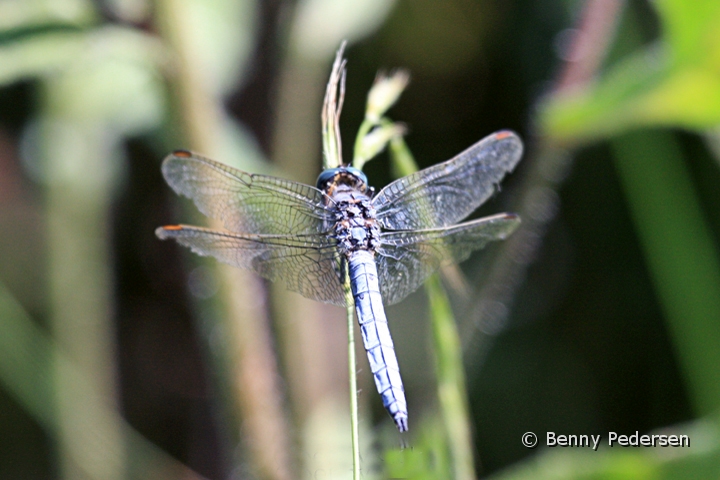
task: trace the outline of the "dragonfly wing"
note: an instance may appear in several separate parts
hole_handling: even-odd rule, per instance
[[[203,214],[221,221],[228,230],[250,234],[307,234],[323,232],[328,214],[324,203],[329,200],[320,190],[307,185],[270,176],[247,173],[181,149],[168,155],[162,165],[162,172],[167,182],[177,193],[192,199]]]
[[[182,245],[191,248],[193,252],[203,256],[212,256],[224,263],[237,267],[251,270],[270,280],[282,280],[288,289],[299,293],[308,298],[341,306],[345,305],[343,287],[336,272],[339,256],[333,240],[322,234],[294,235],[259,235],[243,234],[183,225],[159,227],[155,234],[162,239],[172,238]]]
[[[448,227],[411,231],[401,231],[383,232],[380,239],[381,245],[377,252],[377,266],[382,296],[387,305],[397,303],[418,288],[428,276],[444,264],[463,261],[469,257],[472,251],[483,248],[488,242],[505,239],[516,229],[520,222],[519,216],[511,214],[499,214]]]
[[[518,136],[511,131],[499,131],[485,138],[450,160],[425,169],[392,182],[379,192],[373,199],[373,205],[377,212],[377,219],[384,228],[392,230],[408,230],[436,228],[455,224],[465,218],[487,200],[506,173],[512,171],[522,155],[523,146]]]

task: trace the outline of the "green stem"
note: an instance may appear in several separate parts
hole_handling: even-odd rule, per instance
[[[351,428],[353,459],[353,479],[356,480],[360,478],[359,431],[357,389],[356,359],[355,352],[354,325],[354,317],[353,313],[354,301],[352,294],[348,269],[347,262],[345,262],[344,269],[344,287],[347,318],[348,338],[348,363],[350,398]]]
[[[367,120],[369,119],[364,119],[360,126],[355,140],[353,154],[353,158],[352,165],[360,169],[362,168],[362,165],[358,165],[357,162],[359,158],[362,146],[362,142],[364,138],[377,123]]]
[[[243,432],[249,438],[250,460],[259,477],[265,479],[282,480],[293,478],[288,423],[283,406],[283,397],[279,382],[276,359],[271,340],[270,322],[266,308],[255,300],[263,295],[259,290],[263,287],[251,273],[225,265],[217,265],[217,271],[224,287],[218,297],[221,304],[228,340],[220,351],[232,372],[228,376],[233,395],[231,408],[243,418]],[[213,90],[209,88],[204,69],[197,65],[201,61],[193,47],[194,39],[186,26],[194,21],[186,2],[175,0],[161,0],[153,4],[160,35],[177,57],[169,84],[172,94],[170,98],[180,123],[174,135],[182,135],[182,144],[216,158],[222,158],[229,140],[226,132],[230,131],[224,123],[221,103]]]
[[[702,208],[693,187],[692,180],[682,159],[682,153],[671,133],[656,131],[640,131],[625,135],[613,141],[614,158],[660,304],[663,309],[680,361],[688,382],[688,389],[697,414],[703,415],[716,411],[720,405],[720,330],[716,327],[720,308],[720,257],[703,215]]]
[[[438,275],[436,274],[429,277],[425,284],[425,288],[429,301],[430,318],[433,335],[432,339],[440,409],[451,455],[454,479],[475,479],[470,415],[467,400],[466,385],[462,357],[462,347],[455,319],[447,295]],[[389,147],[391,153],[393,174],[398,177],[410,175],[418,170],[414,157],[401,136],[391,140]]]
[[[470,428],[470,415],[466,392],[466,385],[462,359],[461,341],[452,311],[449,300],[438,275],[434,274],[424,283],[429,302],[435,359],[435,366],[440,407],[452,457],[452,465],[455,480],[475,479],[475,470],[472,445],[472,434]]]

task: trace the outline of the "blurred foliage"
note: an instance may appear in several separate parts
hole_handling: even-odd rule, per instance
[[[702,0],[689,5],[679,0],[658,0],[653,2],[661,23],[662,38],[628,55],[602,73],[592,85],[550,97],[542,106],[538,117],[542,131],[559,141],[575,144],[608,137],[634,127],[675,126],[703,130],[717,126],[720,121],[720,39],[716,27],[720,18],[720,3],[714,0]]]
[[[554,50],[584,2],[457,0],[446,2],[187,0],[5,0],[0,3],[0,371],[0,477],[7,478],[338,478],[350,472],[346,415],[332,394],[347,391],[335,368],[343,362],[328,345],[335,345],[333,316],[282,296],[264,310],[281,319],[265,333],[277,333],[278,367],[284,378],[272,407],[291,432],[258,442],[239,378],[237,345],[260,344],[262,328],[225,321],[224,303],[257,303],[267,289],[251,282],[228,293],[228,277],[153,239],[155,226],[180,219],[159,176],[159,160],[171,149],[191,146],[239,168],[314,178],[320,165],[320,99],[332,56],[341,40],[348,39],[350,62],[342,136],[350,140],[366,117],[366,93],[378,68],[407,67],[414,78],[392,115],[409,123],[361,125],[365,161],[389,141],[392,159],[409,161],[408,144],[422,167],[444,160],[493,130],[534,125],[536,138],[524,134],[532,148],[500,196],[479,213],[501,212],[525,192],[522,180],[556,148],[571,148],[576,165],[546,193],[561,205],[555,222],[540,234],[545,246],[517,268],[523,280],[511,307],[509,323],[494,330],[485,345],[468,344],[482,359],[465,363],[479,472],[505,478],[714,478],[720,471],[717,417],[720,400],[720,241],[720,164],[699,138],[716,138],[720,119],[720,1],[628,1],[609,55],[591,81],[572,89],[547,91],[560,62]],[[397,449],[397,437],[382,431],[388,422],[361,370],[361,444],[364,475],[446,479],[453,467],[435,384],[442,384],[441,367],[420,347],[429,343],[425,299],[419,295],[389,311],[416,429],[411,426],[410,449]],[[662,427],[692,436],[690,450],[641,449],[585,452],[524,449],[519,440],[524,431],[580,433],[652,431]],[[470,288],[478,289],[503,250],[495,249],[464,266]],[[467,307],[474,299],[450,292],[458,322],[482,324]],[[364,167],[377,188],[390,178],[388,163],[375,160]],[[316,397],[297,388],[302,383],[320,387]],[[268,468],[271,458],[282,458],[282,468]],[[309,343],[303,331],[329,343]],[[372,429],[374,414],[383,428]]]
[[[618,450],[617,446],[609,447],[603,439],[596,452],[588,452],[548,451],[490,478],[498,480],[521,479],[581,479],[585,480],[598,479],[630,480],[639,479],[702,479],[715,478],[720,470],[720,433],[716,419],[708,419],[690,424],[683,424],[674,428],[650,433],[657,434],[674,435],[688,435],[698,448],[689,448],[668,453],[660,449],[654,450]]]
[[[660,0],[654,3],[660,19],[662,34],[660,39],[629,54],[588,83],[554,91],[539,106],[538,125],[547,142],[574,146],[591,141],[619,137],[612,142],[615,162],[660,303],[664,310],[696,412],[702,415],[712,414],[720,409],[720,394],[717,364],[720,360],[720,330],[717,323],[720,307],[720,251],[707,223],[680,148],[669,133],[635,130],[657,126],[676,126],[704,131],[715,128],[720,120],[720,78],[718,74],[720,42],[716,26],[720,13],[720,2],[699,1],[690,7],[680,1]],[[720,452],[715,432],[713,441],[706,437],[699,453],[667,458],[648,456],[646,452],[630,453],[625,452],[584,459],[566,454],[547,453],[536,462],[502,478],[710,478],[720,474]],[[686,429],[716,428],[714,421],[706,420],[694,427],[686,425]]]

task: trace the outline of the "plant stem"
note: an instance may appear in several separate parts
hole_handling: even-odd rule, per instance
[[[705,219],[680,148],[672,135],[666,132],[645,130],[626,134],[612,141],[615,165],[622,184],[660,305],[663,309],[679,360],[688,384],[688,391],[697,414],[706,415],[716,411],[720,405],[720,371],[717,367],[720,362],[720,334],[717,328],[717,316],[720,311],[720,257]]]
[[[523,162],[530,165],[529,170],[518,189],[514,211],[519,214],[523,222],[516,232],[498,247],[498,252],[488,268],[482,285],[473,296],[474,300],[465,317],[473,320],[465,325],[461,336],[464,350],[473,359],[465,358],[468,364],[480,365],[492,338],[504,329],[510,309],[519,287],[523,283],[528,269],[540,249],[545,232],[553,219],[559,207],[558,191],[574,158],[546,133],[541,131],[539,140],[530,158],[526,158]],[[577,27],[578,32],[568,51],[568,58],[557,77],[553,91],[557,95],[583,86],[592,80],[606,57],[625,2],[620,0],[586,0]]]
[[[263,302],[264,294],[261,282],[249,272],[218,264],[217,269],[224,285],[221,294],[225,325],[230,338],[225,356],[231,364],[232,372],[230,378],[236,408],[244,420],[243,428],[247,436],[252,465],[263,479],[282,480],[293,478],[288,434],[290,430],[283,406],[284,397],[280,383],[267,310]],[[222,158],[224,152],[222,146],[228,143],[225,132],[229,131],[224,124],[221,102],[210,87],[191,45],[194,40],[186,26],[193,21],[191,13],[177,0],[163,0],[155,3],[156,18],[161,36],[177,55],[175,71],[170,84],[174,106],[181,127],[180,131],[186,145],[205,154]]]
[[[460,337],[450,303],[439,276],[435,274],[430,276],[425,283],[425,289],[429,300],[430,320],[433,334],[432,339],[439,404],[452,461],[453,472],[456,479],[475,479],[475,473],[472,440],[471,423],[468,403]],[[393,174],[397,177],[407,176],[418,170],[417,164],[410,150],[401,136],[390,141]]]
[[[438,393],[440,407],[452,457],[452,466],[455,480],[467,480],[476,478],[472,444],[471,422],[467,398],[465,377],[462,359],[461,341],[452,311],[449,300],[438,275],[434,274],[426,280],[425,287],[428,296],[430,309]]]
[[[361,151],[363,138],[369,133],[372,128],[377,123],[365,119],[361,124],[358,131],[354,145],[353,154],[353,159],[352,164],[355,168],[362,169],[362,164],[358,165],[357,160]]]
[[[353,457],[353,480],[360,479],[359,437],[358,418],[357,382],[354,329],[354,317],[353,312],[354,300],[352,294],[349,275],[346,261],[344,261],[344,286],[346,305],[348,337],[348,365],[350,397],[350,408],[352,445]]]

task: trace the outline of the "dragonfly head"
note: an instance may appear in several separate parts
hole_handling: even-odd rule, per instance
[[[360,170],[354,167],[348,166],[341,167],[324,170],[319,176],[317,182],[317,188],[329,194],[340,186],[346,186],[372,196],[373,188],[368,186],[368,180],[365,174]]]

